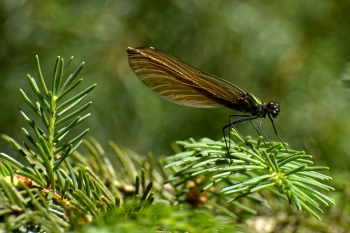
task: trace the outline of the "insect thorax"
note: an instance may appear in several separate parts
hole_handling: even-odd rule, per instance
[[[264,107],[262,102],[256,97],[252,94],[250,93],[246,93],[244,96],[239,98],[238,101],[238,109],[236,110],[243,112],[248,112],[252,114],[253,115],[263,115]]]

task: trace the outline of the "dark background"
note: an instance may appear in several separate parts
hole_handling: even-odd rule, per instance
[[[70,56],[75,56],[68,72],[72,73],[83,60],[86,64],[80,76],[85,78],[80,90],[94,83],[99,85],[87,98],[94,102],[90,110],[92,116],[84,125],[90,127],[89,135],[94,136],[106,149],[109,140],[142,154],[152,151],[157,155],[172,154],[171,143],[178,140],[207,137],[217,140],[222,138],[221,127],[227,123],[229,114],[234,113],[228,109],[198,109],[180,106],[161,99],[142,84],[134,75],[127,64],[126,47],[153,46],[176,56],[205,72],[218,76],[257,96],[264,101],[275,100],[281,103],[281,113],[275,122],[280,135],[293,149],[304,150],[315,157],[315,164],[330,166],[332,174],[345,172],[349,169],[350,95],[346,80],[350,78],[350,1],[313,0],[305,1],[292,0],[280,1],[241,1],[237,0],[215,1],[204,0],[188,1],[119,0],[81,1],[25,1],[1,0],[0,5],[0,133],[9,135],[20,141],[24,139],[19,128],[26,125],[18,112],[19,107],[27,110],[18,88],[24,89],[30,97],[35,98],[27,82],[26,73],[36,78],[35,55],[39,55],[45,80],[51,80],[56,57],[61,56],[68,60]],[[255,130],[247,123],[239,127],[242,134],[257,137]],[[267,119],[263,127],[272,140],[278,141]],[[0,150],[14,154],[6,143],[1,141]],[[35,117],[31,112],[27,111],[30,116]],[[82,124],[79,130],[85,129]]]

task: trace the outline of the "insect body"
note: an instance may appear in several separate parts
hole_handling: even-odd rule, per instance
[[[271,142],[261,128],[262,123],[266,116],[270,119],[275,133],[283,144],[287,151],[286,146],[277,132],[273,119],[279,115],[280,111],[280,107],[279,103],[272,101],[264,103],[258,98],[252,94],[244,91],[238,87],[220,78],[205,73],[201,71],[173,56],[160,50],[150,47],[133,48],[129,47],[127,49],[129,64],[136,76],[147,86],[153,91],[163,98],[177,104],[191,107],[202,108],[213,108],[226,107],[247,114],[239,115],[230,115],[229,124],[223,127],[223,132],[225,137],[225,129],[229,127],[235,128],[235,125],[249,120],[260,135],[259,131]],[[257,129],[252,121],[257,118],[261,118]],[[233,118],[238,116],[242,118],[233,120]]]

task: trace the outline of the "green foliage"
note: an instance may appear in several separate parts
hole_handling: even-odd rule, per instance
[[[262,143],[264,138],[260,137],[258,141],[248,140],[246,144],[234,130],[231,135],[238,143],[234,140],[230,140],[230,151],[226,152],[226,143],[213,141],[209,139],[204,139],[198,142],[192,139],[188,142],[184,141],[177,142],[188,150],[167,158],[171,163],[165,167],[180,167],[169,181],[177,182],[175,187],[184,183],[190,180],[196,179],[197,176],[206,178],[200,183],[201,191],[205,191],[209,189],[213,186],[217,186],[221,188],[217,195],[225,195],[225,198],[231,194],[235,196],[227,200],[229,204],[245,197],[258,201],[260,199],[252,194],[266,189],[276,194],[282,199],[288,199],[289,203],[294,204],[299,211],[303,210],[308,212],[318,219],[320,218],[313,209],[323,213],[320,207],[320,203],[326,206],[330,203],[334,204],[334,200],[317,190],[331,191],[333,188],[320,182],[332,178],[317,172],[323,170],[328,170],[328,167],[320,167],[310,166],[312,156],[307,155],[303,152],[291,150],[286,151],[281,143],[273,145]]]
[[[94,137],[106,141],[110,139],[141,154],[149,150],[158,155],[167,155],[172,153],[169,143],[180,139],[210,137],[217,141],[223,136],[220,129],[227,121],[228,115],[234,113],[228,109],[205,110],[182,107],[166,102],[147,89],[127,66],[125,47],[154,46],[178,57],[203,71],[222,78],[255,95],[265,102],[276,100],[281,103],[281,113],[275,122],[280,135],[292,148],[308,151],[317,163],[332,167],[331,173],[350,170],[350,152],[345,138],[350,138],[350,120],[348,112],[350,105],[348,89],[343,86],[341,80],[349,78],[350,45],[347,40],[350,29],[350,15],[347,10],[350,4],[346,1],[317,0],[301,1],[290,0],[278,1],[243,1],[239,0],[221,1],[204,0],[198,1],[131,1],[125,0],[105,1],[87,0],[78,4],[74,1],[25,1],[1,0],[0,5],[2,27],[0,35],[1,46],[0,61],[0,96],[1,102],[0,127],[4,133],[18,139],[22,132],[13,130],[22,126],[22,121],[17,116],[16,110],[22,96],[12,94],[25,85],[24,73],[32,73],[30,65],[34,53],[39,55],[42,61],[43,72],[52,75],[51,58],[68,51],[75,54],[75,58],[83,59],[91,65],[84,68],[84,82],[94,83],[98,81],[98,87],[93,92],[95,113],[88,120],[100,123],[88,125],[94,132]],[[250,127],[242,125],[239,129],[242,134],[257,137]],[[6,143],[0,140],[0,147],[7,151]],[[274,133],[266,124],[265,133]]]
[[[49,91],[43,77],[40,66],[38,57],[36,57],[37,65],[37,73],[42,90],[41,92],[36,80],[29,75],[27,77],[31,87],[38,99],[35,105],[25,92],[20,88],[20,92],[24,100],[34,113],[41,119],[44,129],[40,128],[37,123],[20,110],[22,116],[33,132],[32,134],[23,126],[22,131],[32,145],[31,146],[24,142],[25,149],[23,148],[11,138],[4,136],[14,148],[18,150],[31,167],[29,170],[22,166],[22,175],[28,176],[36,182],[41,187],[51,187],[55,192],[56,186],[56,180],[54,175],[58,170],[58,165],[62,163],[69,155],[73,153],[82,142],[82,138],[88,132],[88,128],[80,134],[65,142],[63,140],[70,130],[88,118],[91,114],[87,114],[82,117],[78,115],[91,105],[91,101],[68,115],[67,112],[77,106],[96,85],[93,85],[62,103],[59,101],[82,82],[82,78],[70,86],[81,70],[84,64],[81,64],[75,72],[69,76],[65,83],[61,87],[61,84],[64,72],[72,59],[68,62],[67,66],[64,66],[64,59],[57,57],[52,84],[52,89]],[[76,118],[65,126],[60,128],[56,127],[72,118]],[[5,158],[10,162],[14,162],[8,155],[1,153],[1,157]],[[43,172],[39,171],[41,167],[45,168]],[[32,158],[36,158],[34,163]]]
[[[39,120],[33,120],[23,110],[19,112],[31,130],[21,128],[29,143],[23,142],[24,148],[13,139],[5,135],[1,136],[25,159],[29,166],[23,165],[5,153],[0,153],[0,157],[7,162],[2,164],[2,177],[10,177],[12,184],[18,187],[21,191],[17,191],[14,187],[9,186],[3,178],[1,182],[4,192],[4,200],[9,199],[11,205],[18,205],[22,212],[17,219],[7,218],[13,224],[6,224],[6,230],[11,231],[18,229],[22,226],[38,228],[53,232],[59,232],[62,227],[69,227],[69,224],[62,219],[64,212],[63,208],[70,203],[63,197],[69,189],[77,189],[78,185],[86,187],[86,194],[73,190],[72,194],[79,200],[79,205],[87,204],[81,201],[86,199],[90,195],[89,182],[91,182],[85,174],[85,170],[82,166],[78,173],[83,175],[77,184],[73,169],[64,169],[61,163],[66,162],[66,168],[71,167],[67,158],[81,145],[83,136],[88,132],[88,128],[74,137],[69,134],[71,130],[90,116],[90,114],[78,115],[90,106],[90,102],[78,108],[78,105],[96,85],[92,85],[76,95],[66,98],[83,80],[74,81],[83,67],[83,63],[71,74],[62,85],[63,76],[72,59],[65,65],[63,58],[58,57],[55,65],[51,88],[49,90],[42,74],[38,56],[36,58],[38,82],[30,75],[26,75],[30,85],[38,100],[34,103],[22,89],[20,89],[21,96]],[[87,211],[94,213],[92,205],[86,207]],[[55,202],[62,202],[63,206],[56,206]],[[17,169],[15,178],[12,168]]]
[[[143,211],[134,214],[129,218],[124,218],[124,212],[120,210],[110,212],[106,215],[100,216],[95,222],[96,226],[87,226],[82,232],[92,233],[103,232],[123,232],[152,233],[161,231],[162,232],[214,232],[244,232],[242,228],[238,227],[234,228],[230,225],[227,218],[216,218],[208,211],[184,209],[182,210],[177,206],[171,206],[163,204],[156,204],[158,205],[153,205]]]
[[[93,102],[94,112],[86,121],[71,130],[63,140],[67,143],[72,135],[78,135],[86,129],[104,145],[110,139],[141,154],[151,149],[155,155],[152,165],[147,156],[139,156],[140,161],[130,160],[141,179],[142,160],[151,167],[166,163],[158,160],[157,156],[173,153],[168,143],[193,136],[197,141],[206,136],[218,141],[222,136],[221,129],[231,111],[227,109],[206,110],[182,107],[166,102],[144,87],[127,66],[125,48],[129,46],[154,46],[175,55],[205,72],[210,73],[234,83],[244,90],[253,93],[264,101],[275,100],[281,102],[281,113],[275,123],[281,136],[293,149],[302,150],[313,156],[312,160],[316,166],[329,166],[331,170],[322,173],[332,176],[333,181],[324,183],[335,187],[336,192],[327,192],[338,205],[322,208],[326,214],[319,214],[323,221],[318,221],[308,214],[301,214],[294,205],[290,208],[289,203],[267,189],[253,193],[270,206],[256,204],[248,196],[227,204],[221,197],[230,199],[234,194],[216,196],[214,202],[223,210],[229,210],[237,215],[239,223],[265,226],[272,221],[277,224],[273,231],[284,232],[278,226],[296,232],[306,232],[311,229],[320,232],[346,232],[350,222],[350,203],[349,178],[350,152],[347,140],[350,136],[349,99],[349,85],[344,88],[342,80],[349,80],[350,45],[348,38],[350,16],[348,1],[311,0],[307,1],[243,1],[239,0],[221,1],[204,0],[198,1],[129,1],[125,0],[107,1],[46,1],[24,1],[2,0],[0,4],[1,31],[0,36],[0,103],[1,107],[0,122],[1,133],[9,134],[25,148],[22,142],[23,130],[17,130],[24,126],[36,138],[16,110],[20,108],[44,130],[42,120],[35,114],[23,106],[22,96],[17,93],[20,86],[30,98],[36,98],[36,94],[26,88],[27,79],[22,74],[33,73],[33,54],[39,54],[44,76],[52,77],[52,58],[68,51],[75,54],[75,58],[84,59],[90,66],[84,66],[84,80],[71,94],[78,94],[77,88],[98,82],[98,86],[89,95]],[[39,175],[34,175],[25,169],[28,163],[17,157],[4,140],[0,140],[0,150],[10,156],[11,162],[0,163],[0,172],[6,176],[6,180],[15,182],[18,173],[31,177],[41,186],[45,186]],[[54,165],[63,170],[73,181],[64,183],[69,193],[69,186],[78,187],[79,168],[78,164],[95,169],[100,163],[100,158],[91,158],[92,152],[84,153],[80,146],[81,158],[77,163],[77,150],[67,158],[74,158],[68,165],[64,162]],[[117,165],[118,181],[108,177],[110,167],[105,164],[104,171],[94,172],[112,193],[122,192],[110,183],[125,181],[125,193],[131,193],[136,179],[121,171]],[[188,188],[185,183],[174,190],[164,188],[153,180],[152,192],[164,194],[167,200],[176,199],[186,200]],[[248,215],[244,210],[229,206],[241,202],[255,211],[256,216]],[[249,124],[239,126],[242,134],[258,138]],[[115,165],[116,155],[105,145],[105,154]],[[163,169],[158,167],[163,181],[175,168]],[[264,122],[264,132],[273,137],[273,130]],[[135,153],[121,149],[124,156],[128,158],[134,157]],[[221,187],[213,185],[203,196],[213,189],[219,191]],[[57,179],[55,191],[60,192],[61,184]],[[187,183],[199,184],[204,181],[198,179]],[[26,143],[32,148],[36,148],[27,138]],[[49,77],[47,88],[53,87]],[[149,170],[145,169],[144,173],[148,178]],[[250,232],[262,232],[258,228]]]
[[[243,141],[233,130],[231,134],[229,154],[223,141],[214,141],[209,139],[182,141],[177,143],[186,150],[177,149],[178,153],[165,159],[157,159],[150,153],[146,156],[140,156],[129,150],[118,147],[114,142],[108,143],[115,154],[108,154],[94,138],[82,139],[89,129],[81,130],[76,136],[70,137],[72,129],[90,116],[90,114],[80,115],[91,103],[79,105],[86,96],[97,85],[93,85],[78,93],[74,94],[82,80],[74,81],[81,70],[82,64],[63,83],[63,79],[67,66],[60,57],[56,61],[51,88],[45,83],[37,57],[38,82],[28,74],[29,83],[38,100],[34,103],[21,88],[20,93],[31,111],[36,116],[36,120],[23,110],[19,112],[30,129],[21,128],[27,140],[23,143],[24,147],[9,136],[1,135],[24,159],[26,164],[4,153],[0,153],[0,216],[3,220],[0,227],[9,232],[17,231],[54,232],[73,231],[80,232],[117,231],[136,232],[175,231],[185,232],[244,232],[248,225],[248,220],[265,208],[271,208],[277,200],[287,200],[299,210],[306,211],[319,220],[320,216],[315,211],[322,212],[320,204],[327,205],[335,201],[318,190],[329,191],[334,189],[320,182],[331,178],[318,172],[329,168],[312,166],[311,156],[304,153],[292,150],[286,151],[280,143],[264,144],[261,137],[257,142],[249,139]],[[110,160],[116,156],[122,169],[115,169]],[[89,152],[82,154],[76,149],[81,145]],[[277,210],[285,211],[285,207]]]

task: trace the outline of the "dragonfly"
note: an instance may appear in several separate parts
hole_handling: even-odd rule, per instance
[[[244,114],[231,114],[229,117],[229,124],[224,126],[222,130],[224,136],[227,152],[231,146],[227,145],[225,134],[225,130],[229,127],[229,132],[233,127],[243,140],[243,136],[236,130],[236,125],[245,122],[250,122],[260,136],[260,131],[273,147],[274,146],[261,127],[264,120],[267,116],[273,127],[275,133],[288,153],[287,147],[278,133],[273,119],[278,117],[281,108],[279,103],[272,101],[265,103],[253,94],[244,91],[235,85],[225,80],[203,72],[174,56],[153,47],[143,47],[135,48],[129,47],[126,49],[128,56],[129,66],[137,77],[149,88],[161,97],[169,101],[180,105],[198,108],[218,108],[225,107],[242,113]],[[257,128],[252,121],[260,118]]]

